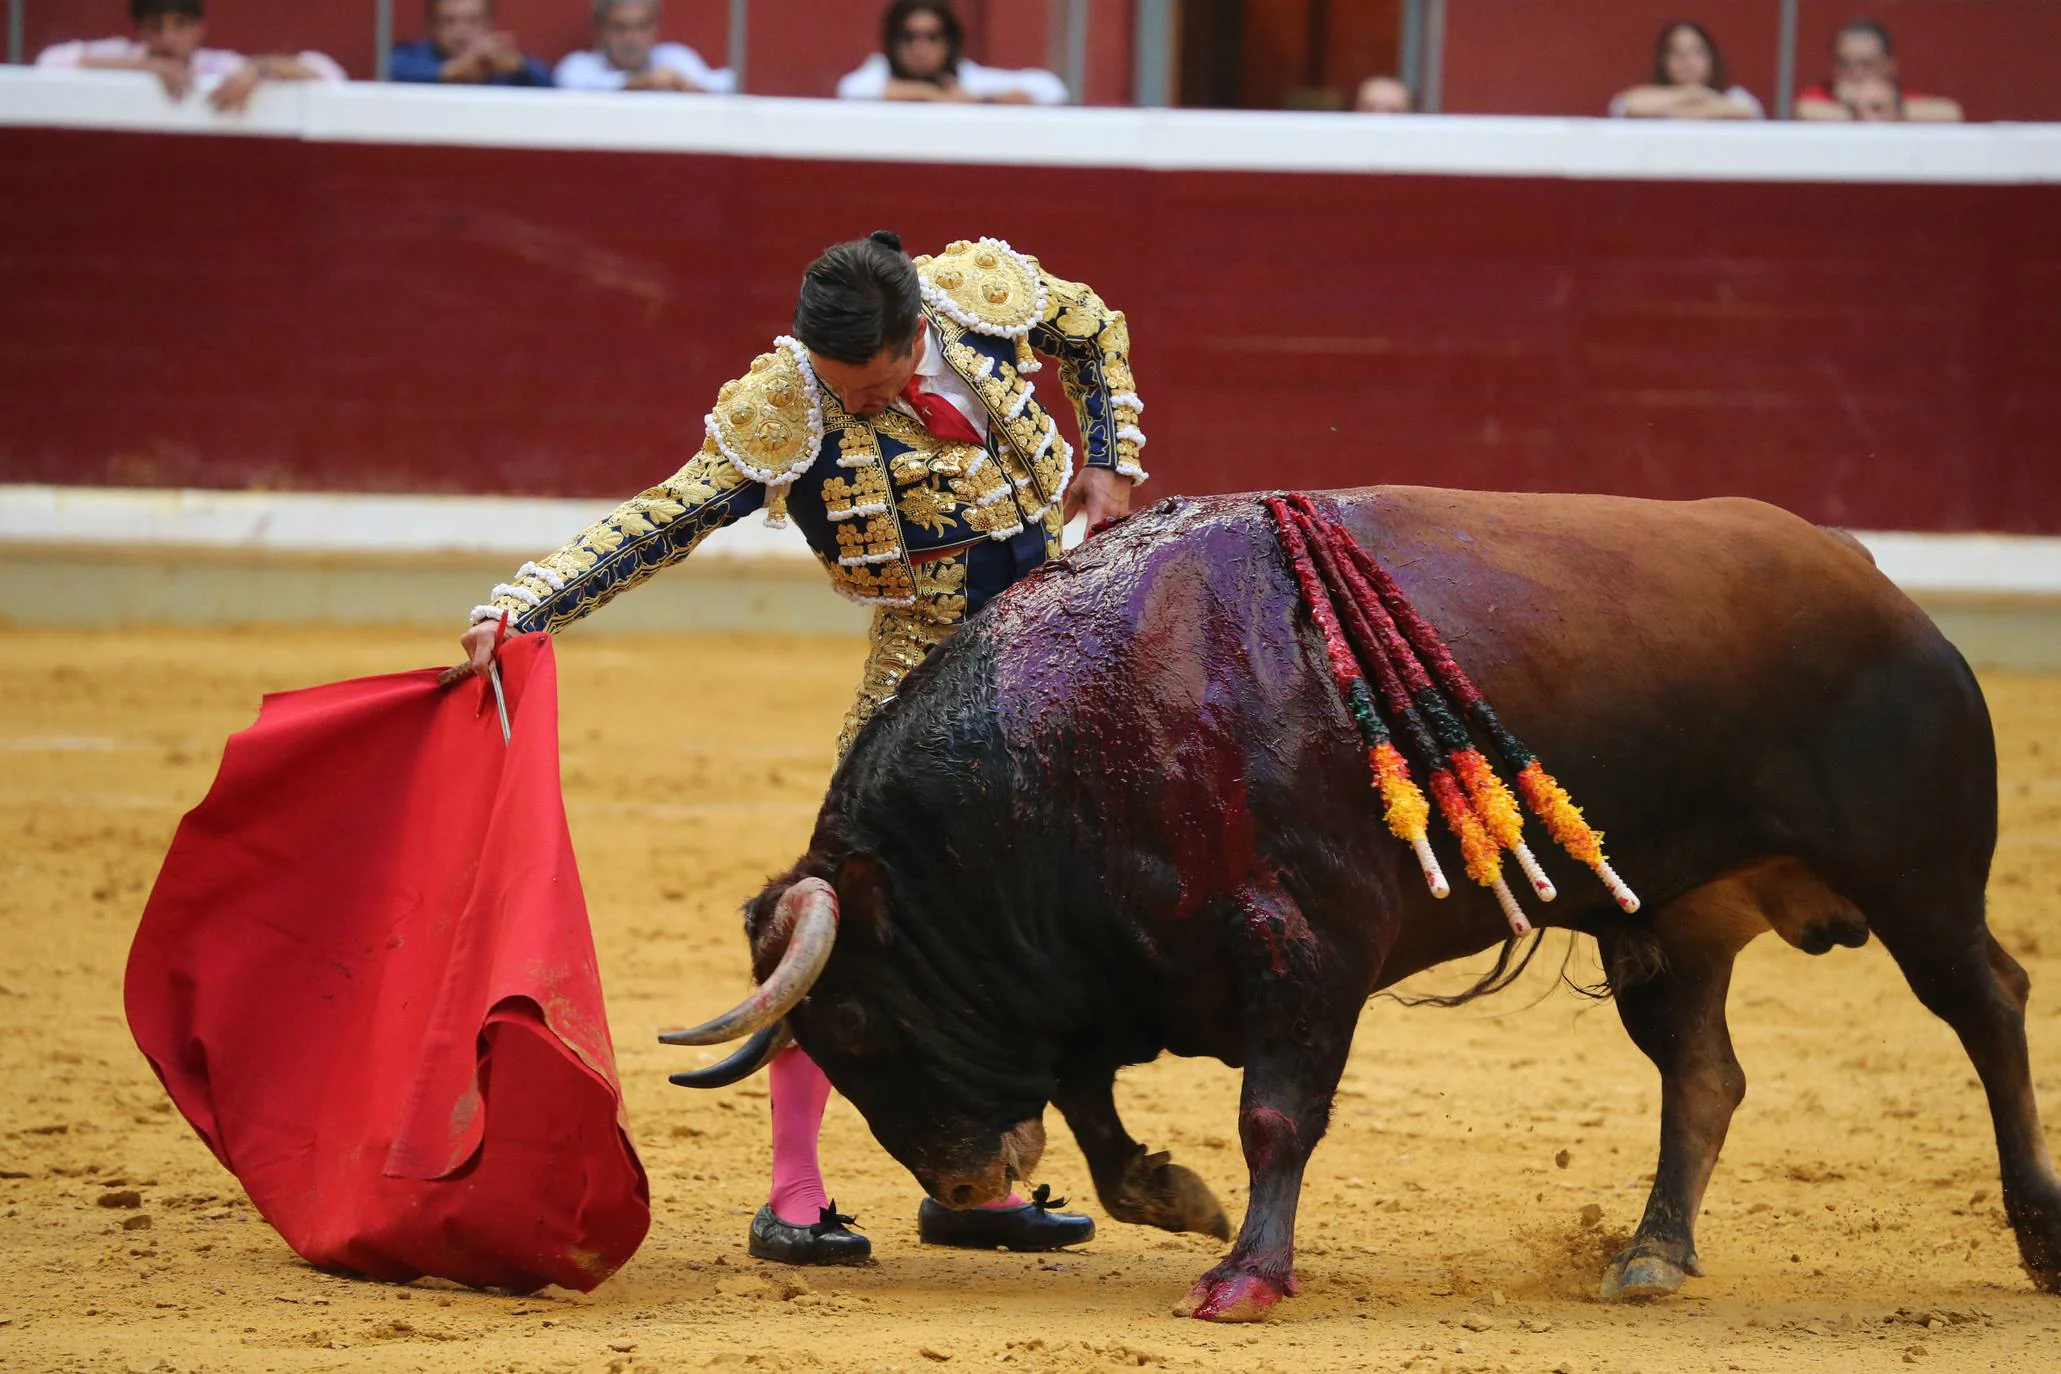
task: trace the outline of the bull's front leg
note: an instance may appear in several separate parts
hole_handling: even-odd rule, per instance
[[[1152,1152],[1129,1135],[1116,1109],[1113,1096],[1114,1070],[1085,1072],[1064,1082],[1054,1101],[1064,1115],[1088,1163],[1098,1196],[1107,1212],[1117,1220],[1178,1232],[1197,1232],[1228,1241],[1231,1234],[1226,1211],[1205,1182],[1191,1170],[1172,1162],[1167,1152]]]
[[[1248,1210],[1230,1254],[1200,1278],[1174,1313],[1214,1321],[1259,1321],[1281,1298],[1299,1291],[1293,1268],[1294,1226],[1305,1167],[1328,1122],[1331,1104],[1349,1049],[1361,997],[1351,990],[1355,972],[1333,950],[1328,958],[1290,898],[1275,890],[1241,892],[1239,915],[1249,942],[1240,978],[1247,1048],[1240,1114],[1240,1136],[1249,1172]]]

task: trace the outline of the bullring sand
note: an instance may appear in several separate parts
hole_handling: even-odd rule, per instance
[[[804,846],[862,647],[854,640],[569,638],[560,649],[565,781],[635,1139],[651,1175],[655,1224],[640,1255],[593,1295],[495,1296],[428,1281],[401,1288],[316,1273],[290,1254],[168,1104],[123,1024],[120,978],[131,933],[178,817],[205,793],[226,735],[250,722],[262,692],[446,661],[449,637],[401,632],[0,633],[0,1082],[0,1368],[13,1370],[484,1371],[1111,1369],[1510,1371],[1514,1372],[2061,1370],[2061,1299],[2031,1290],[2003,1221],[1984,1097],[1951,1032],[1919,1007],[1879,945],[1813,959],[1765,938],[1743,955],[1730,1013],[1749,1082],[1698,1235],[1709,1273],[1672,1300],[1626,1308],[1593,1300],[1601,1262],[1638,1220],[1656,1147],[1658,1080],[1604,1005],[1577,998],[1539,971],[1513,991],[1455,1012],[1369,1004],[1329,1134],[1310,1167],[1300,1227],[1303,1292],[1261,1327],[1209,1327],[1168,1313],[1219,1246],[1107,1222],[1092,1245],[1046,1258],[927,1250],[914,1237],[915,1188],[843,1102],[832,1102],[823,1148],[834,1192],[874,1238],[877,1266],[796,1273],[745,1256],[747,1217],[763,1198],[767,1108],[762,1082],[699,1095],[669,1088],[663,1075],[707,1054],[660,1048],[652,1031],[726,1005],[745,983],[737,905]],[[1990,893],[1992,927],[2032,973],[2031,1051],[2050,1142],[2061,1125],[2061,679],[1985,678],[2000,741],[2003,831]],[[1170,1059],[1126,1072],[1118,1097],[1135,1134],[1200,1170],[1238,1218],[1243,1202],[1232,1070]],[[1045,1179],[1097,1216],[1081,1160],[1055,1117]],[[1458,966],[1418,979],[1418,989],[1464,986]],[[1593,973],[1591,949],[1578,946],[1571,971]]]

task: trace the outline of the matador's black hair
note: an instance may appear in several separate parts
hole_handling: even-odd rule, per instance
[[[864,365],[884,349],[897,356],[907,352],[914,340],[921,309],[921,289],[915,268],[894,232],[880,230],[860,239],[834,245],[808,266],[802,281],[793,318],[793,334],[811,351],[841,363]]]

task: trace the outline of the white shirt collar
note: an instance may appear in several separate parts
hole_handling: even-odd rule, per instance
[[[923,349],[915,369],[916,375],[929,379],[937,377],[947,369],[939,344],[936,326],[926,318]]]

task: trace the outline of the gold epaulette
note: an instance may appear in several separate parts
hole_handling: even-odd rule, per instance
[[[813,463],[822,445],[824,433],[820,390],[808,363],[807,352],[799,341],[784,335],[776,339],[776,350],[755,357],[746,375],[722,386],[715,407],[704,419],[708,439],[736,469],[750,479],[778,489],[792,483]]]
[[[990,336],[1023,339],[1042,317],[1047,302],[1037,264],[999,239],[983,238],[976,242],[956,241],[935,257],[915,257],[924,298],[931,308],[969,330]]]

